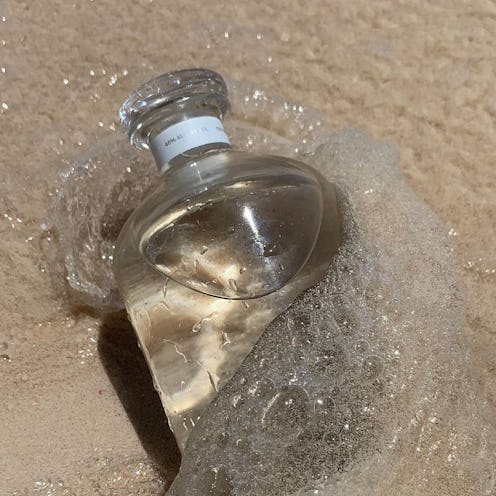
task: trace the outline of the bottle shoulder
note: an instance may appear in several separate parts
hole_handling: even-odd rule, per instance
[[[250,152],[233,149],[224,149],[187,160],[183,163],[162,176],[162,181],[166,183],[177,182],[186,182],[190,184],[204,182],[212,186],[216,183],[220,185],[230,181],[279,177],[282,184],[287,179],[293,177],[295,181],[308,182],[318,182],[316,171],[308,165],[292,158],[268,154]]]
[[[313,172],[313,168],[301,161],[289,157],[265,153],[240,150],[229,148],[209,153],[198,159],[188,161],[188,165],[194,162],[203,163],[206,165],[216,161],[224,163],[232,167],[242,168],[243,167],[251,167],[255,165],[259,165],[263,167],[286,167],[290,168],[295,167],[302,170]]]
[[[313,192],[314,197],[321,197],[321,184],[314,172],[308,165],[286,157],[241,151],[229,149],[203,155],[176,165],[158,178],[157,185],[143,200],[138,207],[131,215],[122,234],[131,230],[135,233],[136,241],[146,238],[148,229],[156,224],[173,223],[174,217],[192,208],[196,209],[205,204],[229,201],[239,198],[250,196],[251,200],[266,195],[273,195],[274,201],[282,195],[285,190],[305,189]]]

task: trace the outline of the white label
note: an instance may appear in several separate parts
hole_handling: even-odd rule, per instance
[[[173,158],[194,148],[212,143],[222,143],[231,144],[223,128],[221,120],[215,117],[208,116],[192,118],[175,124],[160,132],[150,143],[150,149],[154,156],[158,166],[162,172],[167,168],[168,164]]]

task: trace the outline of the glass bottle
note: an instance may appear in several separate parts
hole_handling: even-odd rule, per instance
[[[316,243],[330,247],[337,238],[335,221],[322,228],[323,211],[337,219],[335,198],[329,186],[308,166],[287,158],[249,153],[232,149],[221,121],[229,106],[226,86],[220,74],[204,69],[190,69],[164,74],[137,88],[122,105],[119,116],[132,144],[152,152],[161,175],[157,180],[157,186],[130,216],[119,235],[114,258],[114,269],[119,287],[179,447],[184,450],[188,436],[204,409],[233,374],[270,321],[283,311],[302,290],[316,282],[329,260],[325,250],[314,250]]]

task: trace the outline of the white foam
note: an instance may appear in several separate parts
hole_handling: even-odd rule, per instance
[[[469,373],[471,359],[465,347],[463,298],[453,254],[442,229],[427,207],[416,198],[399,170],[395,151],[357,131],[332,132],[322,126],[320,117],[308,109],[282,102],[253,87],[231,84],[234,114],[225,127],[234,144],[242,148],[295,156],[313,164],[340,188],[342,210],[346,228],[346,241],[322,283],[301,296],[290,309],[273,323],[242,367],[194,429],[180,474],[171,493],[176,496],[204,495],[207,486],[211,495],[310,495],[490,495],[494,484],[495,436],[485,420],[485,404]],[[59,233],[60,252],[75,303],[89,305],[101,311],[121,307],[111,270],[113,243],[127,214],[156,179],[150,157],[134,151],[123,139],[113,137],[82,156],[62,179],[53,220]]]
[[[203,496],[205,487],[212,487],[211,495],[391,495],[474,495],[491,494],[494,482],[494,435],[484,423],[476,385],[470,380],[463,330],[464,323],[463,302],[455,260],[441,228],[429,210],[414,195],[397,167],[395,150],[356,131],[345,131],[329,136],[310,160],[329,178],[341,186],[341,208],[345,219],[346,241],[323,281],[300,297],[287,312],[273,322],[231,382],[204,415],[191,435],[180,474],[170,494],[176,496]]]

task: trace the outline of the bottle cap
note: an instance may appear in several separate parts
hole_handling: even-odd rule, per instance
[[[213,113],[222,118],[229,108],[226,85],[224,79],[216,72],[208,69],[194,68],[165,73],[141,85],[132,92],[121,106],[119,114],[121,124],[126,130],[131,142],[139,148],[148,149],[148,140],[147,129],[152,121],[156,121],[158,108],[161,119],[167,116],[169,106],[171,114],[175,114],[182,109],[186,111],[210,107]]]

